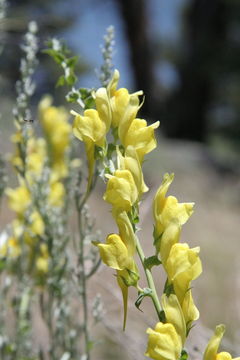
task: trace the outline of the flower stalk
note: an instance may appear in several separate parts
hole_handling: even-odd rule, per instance
[[[79,271],[78,272],[78,278],[80,290],[79,293],[81,297],[83,306],[83,322],[82,326],[84,337],[86,360],[90,360],[90,348],[89,346],[90,342],[90,338],[88,324],[88,311],[87,280],[87,276],[85,266],[85,248],[84,243],[85,235],[83,231],[84,227],[82,210],[86,201],[79,206],[78,199],[76,199],[77,217],[78,226],[79,240],[78,266]]]
[[[159,321],[161,321],[161,313],[162,309],[161,306],[157,293],[153,277],[151,271],[148,267],[146,267],[145,261],[146,257],[145,257],[143,249],[137,236],[136,237],[136,247],[138,255],[141,261],[141,263],[145,273],[149,288],[151,289],[151,293],[150,296],[154,305]]]

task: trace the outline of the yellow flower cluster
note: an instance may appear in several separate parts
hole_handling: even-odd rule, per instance
[[[34,178],[40,176],[42,172],[45,160],[47,155],[46,152],[46,141],[42,138],[35,138],[33,132],[30,127],[27,131],[27,138],[25,140],[21,129],[18,130],[17,133],[12,136],[12,142],[16,144],[16,152],[12,158],[12,164],[17,168],[18,172],[26,177],[28,182],[32,183],[34,182]]]
[[[169,359],[179,359],[185,342],[186,337],[191,327],[192,322],[198,319],[199,313],[193,301],[191,290],[191,281],[195,279],[201,274],[202,270],[201,262],[198,256],[199,252],[199,248],[190,249],[188,245],[179,243],[179,239],[182,225],[187,221],[193,212],[193,203],[179,203],[177,199],[173,196],[165,196],[173,179],[173,175],[165,174],[163,181],[158,190],[155,196],[153,204],[153,211],[155,222],[155,245],[168,278],[164,293],[161,299],[162,306],[165,316],[165,323],[158,323],[155,330],[148,329],[149,339],[148,347],[146,355],[156,360]]]
[[[52,98],[49,96],[45,96],[39,105],[39,119],[43,129],[45,137],[47,141],[49,149],[51,163],[51,167],[54,173],[57,178],[61,178],[67,176],[68,172],[68,167],[66,161],[66,152],[69,147],[70,143],[70,137],[72,130],[70,125],[68,122],[69,115],[65,108],[52,106]]]
[[[85,143],[88,162],[89,174],[88,184],[90,184],[93,174],[95,159],[95,146],[107,148],[107,134],[110,129],[114,130],[115,137],[119,140],[120,144],[116,147],[117,157],[117,163],[114,173],[106,175],[107,181],[106,191],[103,199],[112,205],[112,213],[118,227],[119,234],[110,234],[107,238],[105,244],[97,243],[101,257],[104,263],[117,271],[117,281],[122,291],[124,304],[124,328],[126,323],[128,288],[130,286],[137,286],[137,282],[139,278],[139,274],[137,266],[134,260],[134,256],[136,249],[135,237],[131,221],[129,215],[134,206],[138,206],[141,195],[148,190],[144,182],[142,171],[142,163],[145,155],[151,151],[156,147],[156,140],[154,135],[154,131],[159,125],[159,121],[147,127],[146,120],[136,118],[137,113],[141,105],[139,101],[139,95],[142,95],[142,91],[131,94],[124,88],[117,89],[119,78],[119,72],[115,70],[112,79],[107,88],[100,88],[94,94],[96,109],[89,109],[84,112],[83,116],[72,111],[75,116],[73,131],[76,137]]]
[[[155,255],[146,258],[135,233],[138,220],[139,204],[142,194],[149,190],[143,179],[142,167],[144,156],[156,147],[156,140],[153,132],[159,125],[159,121],[147,127],[146,120],[136,118],[141,105],[139,98],[143,91],[130,94],[126,88],[117,89],[119,78],[119,74],[116,69],[107,88],[99,88],[93,95],[95,102],[95,108],[85,110],[83,115],[73,112],[75,116],[73,127],[73,134],[85,144],[88,164],[88,185],[86,195],[90,191],[96,160],[100,160],[107,180],[106,190],[102,198],[112,206],[112,214],[119,230],[107,236],[105,243],[94,242],[98,248],[102,261],[111,268],[116,270],[118,284],[122,291],[124,310],[124,320],[123,325],[125,329],[127,310],[128,286],[135,286],[138,291],[138,297],[135,304],[138,308],[145,296],[151,297],[157,313],[159,320],[154,329],[148,328],[146,332],[149,336],[147,349],[145,355],[155,360],[177,360],[186,358],[187,354],[184,350],[185,342],[194,321],[199,318],[199,312],[192,297],[191,284],[202,272],[202,266],[199,257],[199,247],[190,248],[188,244],[179,242],[182,227],[192,215],[194,203],[180,203],[175,196],[165,196],[174,178],[174,174],[165,174],[162,183],[156,193],[153,203]],[[215,334],[210,341],[204,355],[204,360],[240,360],[240,358],[233,359],[229,353],[223,352],[217,353],[220,342],[224,332],[224,325],[216,328]],[[161,299],[158,298],[151,270],[153,265],[163,265],[167,278]],[[136,250],[142,263],[149,287],[143,289],[138,286],[139,276],[139,271],[134,258]],[[109,144],[107,134],[111,129],[113,141]]]
[[[19,186],[14,189],[10,188],[5,189],[10,209],[14,211],[16,215],[15,219],[12,223],[11,230],[12,234],[0,248],[0,256],[15,258],[21,255],[24,245],[28,246],[29,264],[34,258],[35,266],[35,270],[40,273],[47,273],[49,262],[49,254],[48,247],[44,240],[45,226],[42,216],[39,211],[39,206],[36,196],[36,188],[44,175],[44,169],[50,164],[50,171],[45,189],[47,206],[59,208],[63,206],[65,194],[63,179],[68,173],[68,165],[65,156],[70,144],[71,125],[68,125],[66,112],[64,109],[51,106],[50,98],[44,98],[39,107],[39,116],[45,137],[36,138],[32,129],[25,129],[27,133],[24,135],[22,130],[18,128],[17,133],[12,137],[12,141],[16,144],[17,149],[15,154],[12,158],[12,162],[18,171],[19,175]],[[50,153],[48,157],[48,149]],[[50,156],[50,162],[48,160]]]
[[[91,181],[95,162],[94,153],[95,145],[104,148],[106,145],[106,136],[111,127],[116,130],[121,143],[126,150],[131,145],[137,153],[140,164],[142,163],[144,155],[153,150],[156,146],[156,141],[154,135],[154,131],[159,125],[159,121],[148,127],[145,120],[136,118],[136,114],[141,106],[139,103],[139,95],[142,95],[142,91],[133,94],[129,94],[127,89],[123,88],[116,90],[119,79],[119,72],[115,70],[112,79],[107,88],[100,88],[94,93],[96,109],[89,109],[85,110],[83,116],[73,111],[72,112],[75,117],[73,128],[74,135],[85,144],[88,162],[89,172],[89,184]]]

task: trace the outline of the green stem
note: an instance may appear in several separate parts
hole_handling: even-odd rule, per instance
[[[89,339],[88,318],[87,296],[86,271],[85,267],[84,254],[84,237],[82,219],[82,215],[81,210],[83,205],[82,204],[81,208],[77,207],[78,213],[78,227],[80,244],[78,260],[79,270],[79,275],[78,275],[80,286],[81,284],[81,291],[80,293],[82,298],[83,306],[83,329],[85,345],[85,353],[87,357],[87,360],[90,360]]]
[[[149,288],[152,290],[151,297],[159,319],[160,322],[161,320],[161,313],[162,309],[160,304],[153,278],[151,271],[145,266],[145,257],[144,252],[139,241],[138,237],[135,234],[136,240],[136,245],[137,251],[143,267],[147,280]]]
[[[76,199],[77,219],[78,223],[79,241],[80,241],[78,259],[79,272],[78,276],[78,280],[81,287],[80,295],[82,299],[83,307],[83,327],[82,327],[84,335],[85,349],[85,353],[87,357],[86,360],[90,360],[90,350],[89,346],[90,340],[88,324],[88,309],[87,302],[88,304],[87,293],[87,281],[88,275],[85,268],[85,256],[84,241],[85,235],[84,230],[83,215],[82,210],[96,184],[97,180],[97,170],[96,170],[93,177],[91,185],[87,190],[80,202],[79,202],[77,196]],[[98,268],[98,262],[97,265]]]

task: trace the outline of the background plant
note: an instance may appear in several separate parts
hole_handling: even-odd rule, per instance
[[[87,302],[87,293],[86,282],[98,268],[99,262],[96,250],[88,245],[93,240],[97,241],[99,234],[94,232],[94,223],[90,216],[86,203],[87,197],[81,191],[81,184],[83,176],[80,159],[74,158],[71,128],[68,122],[69,115],[63,107],[54,107],[49,96],[42,99],[39,105],[37,116],[42,128],[42,137],[36,134],[34,128],[35,121],[30,111],[30,103],[35,87],[32,77],[37,64],[36,55],[37,51],[36,24],[31,22],[22,47],[25,55],[21,61],[21,79],[16,83],[17,95],[17,104],[14,112],[16,132],[12,137],[15,148],[11,161],[18,179],[18,187],[6,189],[9,205],[15,214],[15,218],[1,234],[1,276],[2,280],[1,317],[1,359],[72,359],[78,356],[89,359],[90,350],[94,343],[89,334],[88,318],[92,313],[93,325],[100,321],[102,312],[101,299],[97,293],[92,312]],[[34,324],[37,315],[39,317],[37,331],[45,332],[45,339],[34,346]],[[79,229],[78,236],[71,234],[68,223],[76,210]],[[6,331],[9,315],[13,311],[16,331],[11,335]],[[81,304],[84,315],[82,319],[78,306],[76,310],[76,302]],[[1,168],[2,179],[5,180],[4,167]],[[75,210],[71,205],[75,198]],[[85,339],[79,342],[82,334]],[[86,260],[89,266],[85,270]],[[4,180],[1,185],[3,191]]]

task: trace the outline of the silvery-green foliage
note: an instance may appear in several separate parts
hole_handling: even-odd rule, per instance
[[[16,106],[13,111],[14,116],[18,122],[23,122],[23,120],[31,120],[31,112],[29,108],[29,101],[30,97],[34,94],[35,88],[35,84],[33,80],[33,75],[35,70],[38,63],[37,57],[38,45],[37,33],[38,29],[37,23],[35,21],[31,21],[28,26],[28,30],[24,37],[23,44],[20,46],[23,52],[23,56],[20,62],[20,79],[16,83],[16,87],[17,97],[16,102],[17,102]]]
[[[115,35],[114,26],[110,25],[106,30],[106,33],[104,37],[104,45],[101,45],[101,50],[103,59],[103,63],[101,67],[100,66],[100,71],[97,71],[97,74],[102,86],[106,87],[110,80],[112,75],[113,67],[113,61],[115,40],[114,39]]]
[[[92,314],[96,324],[97,323],[101,321],[102,321],[103,318],[106,312],[105,308],[104,310],[104,305],[102,299],[101,294],[98,293],[95,297],[93,302],[92,309]]]
[[[7,180],[6,165],[4,160],[1,154],[0,155],[0,200],[4,192],[4,190],[7,184]]]

